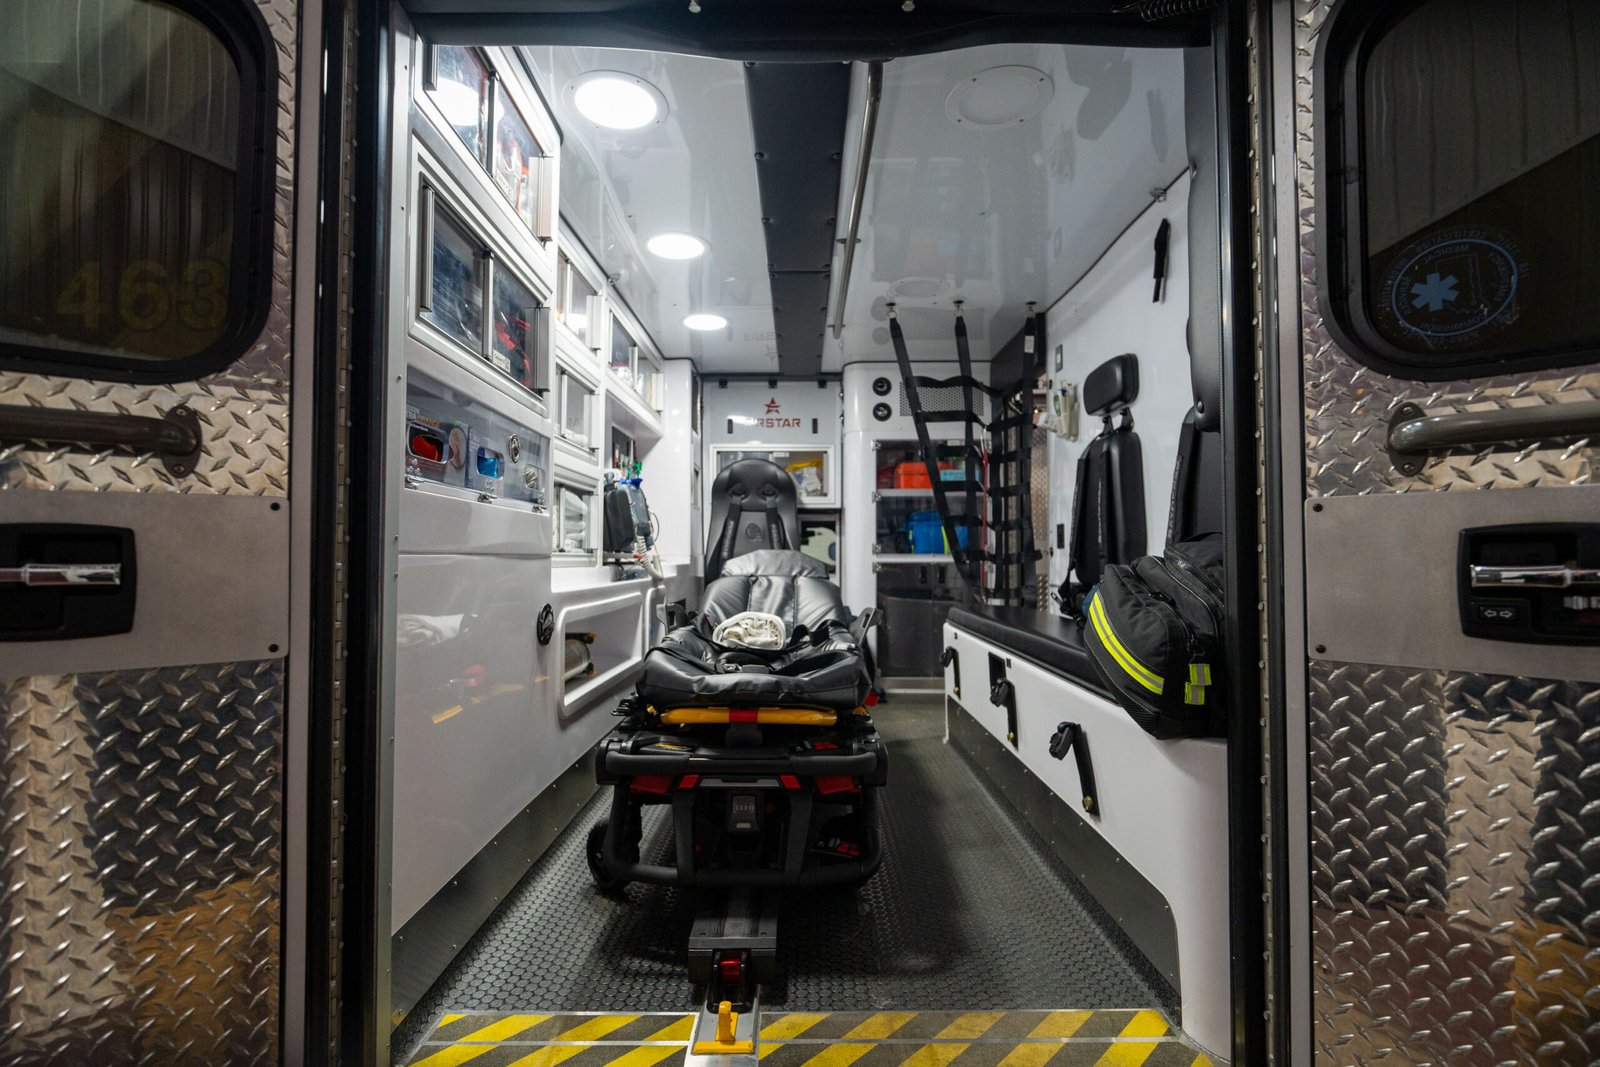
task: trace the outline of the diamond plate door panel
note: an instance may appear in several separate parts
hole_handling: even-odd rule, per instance
[[[277,1062],[283,662],[270,660],[141,671],[22,678],[0,688],[8,771],[0,795],[8,876],[1,902],[4,988],[0,993],[0,1064],[269,1065]]]
[[[279,1062],[284,659],[95,672],[91,649],[74,673],[0,678],[0,729],[7,746],[0,788],[0,841],[6,849],[0,910],[0,1065],[267,1065]],[[292,287],[299,6],[297,0],[249,0],[264,19],[279,74],[275,89],[270,305],[262,334],[233,365],[200,381],[138,386],[13,372],[0,373],[0,403],[156,416],[182,403],[196,411],[202,424],[203,455],[193,475],[174,480],[155,455],[0,446],[0,492],[24,493],[32,501],[54,493],[180,493],[196,504],[223,494],[285,498],[289,492]],[[160,663],[184,663],[181,633],[168,639]],[[141,588],[141,596],[173,592]]]
[[[1312,975],[1308,1045],[1317,1065],[1600,1064],[1600,686],[1583,682],[1315,659],[1307,663],[1308,838],[1290,845],[1309,850]],[[1384,449],[1387,423],[1397,405],[1413,401],[1431,414],[1600,399],[1600,369],[1594,366],[1440,383],[1395,379],[1364,367],[1333,341],[1318,302],[1315,60],[1332,0],[1293,0],[1294,123],[1306,497],[1546,488],[1589,484],[1600,465],[1600,441],[1532,442],[1519,451],[1462,450],[1435,457],[1413,478],[1395,472]],[[1431,625],[1454,627],[1454,603],[1447,605]]]
[[[203,453],[193,475],[174,480],[154,453],[133,454],[116,450],[93,452],[0,446],[0,491],[21,488],[99,492],[175,491],[192,494],[242,493],[278,497],[288,496],[290,375],[296,116],[295,79],[299,12],[296,0],[253,0],[271,34],[278,70],[275,142],[277,155],[270,198],[274,221],[271,248],[271,302],[264,329],[253,345],[230,366],[199,381],[158,385],[131,385],[25,373],[0,372],[0,403],[157,416],[183,404],[196,412],[202,424]]]
[[[1412,402],[1432,414],[1600,399],[1600,367],[1593,366],[1450,382],[1418,382],[1386,376],[1359,363],[1332,341],[1318,298],[1315,113],[1313,77],[1320,30],[1334,0],[1295,0],[1295,149],[1305,412],[1305,452],[1307,492],[1311,496],[1387,492],[1522,488],[1592,483],[1600,466],[1600,440],[1573,442],[1529,442],[1520,452],[1463,450],[1432,458],[1414,478],[1394,470],[1384,449],[1388,419],[1401,403]]]
[[[1319,1064],[1592,1064],[1600,1058],[1600,686],[1535,679],[1316,662],[1312,669],[1310,740],[1315,1047]]]

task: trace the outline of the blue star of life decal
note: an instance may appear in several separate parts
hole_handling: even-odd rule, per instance
[[[1442,278],[1437,272],[1428,274],[1425,282],[1413,284],[1410,289],[1413,299],[1411,303],[1414,308],[1422,308],[1425,304],[1430,311],[1440,311],[1446,303],[1452,302],[1458,297],[1457,278],[1452,274]]]

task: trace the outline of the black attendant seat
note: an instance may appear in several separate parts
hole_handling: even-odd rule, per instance
[[[749,552],[764,549],[799,549],[801,545],[796,487],[792,477],[781,467],[767,460],[751,458],[736,461],[717,474],[711,489],[712,504],[705,567],[705,578],[708,583],[721,576],[727,561]]]
[[[1106,361],[1088,375],[1081,390],[1085,413],[1102,418],[1102,429],[1082,453],[1077,466],[1073,505],[1069,575],[1061,590],[1062,611],[1072,617],[1080,616],[1082,599],[1097,582],[1106,564],[1127,564],[1146,553],[1147,538],[1142,449],[1129,409],[1139,394],[1138,357],[1126,353]]]

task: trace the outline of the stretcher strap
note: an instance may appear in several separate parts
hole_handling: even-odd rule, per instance
[[[974,412],[974,380],[967,328],[959,307],[955,322],[955,336],[960,374],[963,406],[968,413]],[[970,470],[965,476],[964,509],[965,515],[969,517],[977,514],[977,503]],[[976,451],[973,420],[964,421],[964,451],[970,455]],[[973,542],[969,536],[969,545]]]
[[[899,321],[891,310],[889,325],[892,343],[905,387],[907,402],[918,437],[920,452],[929,474],[936,506],[951,555],[959,575],[969,590],[975,591],[980,588],[975,563],[970,552],[961,546],[942,479],[938,477],[937,455],[928,429],[928,421],[922,409],[918,386]],[[972,451],[971,424],[967,423],[966,451]]]

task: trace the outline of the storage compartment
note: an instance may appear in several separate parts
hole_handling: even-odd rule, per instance
[[[766,459],[785,469],[795,481],[800,507],[829,507],[837,504],[837,482],[833,446],[809,448],[775,448],[717,445],[712,447],[714,465],[717,473],[739,460],[750,458]]]
[[[564,481],[558,481],[556,493],[555,526],[555,551],[558,557],[592,557],[598,549],[597,524],[595,513],[596,494],[592,489]]]
[[[642,660],[644,595],[638,591],[591,602],[570,604],[558,612],[557,628],[562,644],[562,706],[564,714],[577,710],[609,689],[612,683],[621,683]],[[568,641],[581,645],[582,653],[567,654]]]
[[[878,673],[885,677],[936,677],[941,673],[942,629],[947,614],[960,600],[960,581],[952,563],[923,564],[905,563],[883,566],[878,575],[878,606],[881,616],[877,634]]]
[[[562,366],[558,371],[556,406],[558,430],[562,439],[592,453],[598,447],[593,437],[595,390],[589,383]]]

